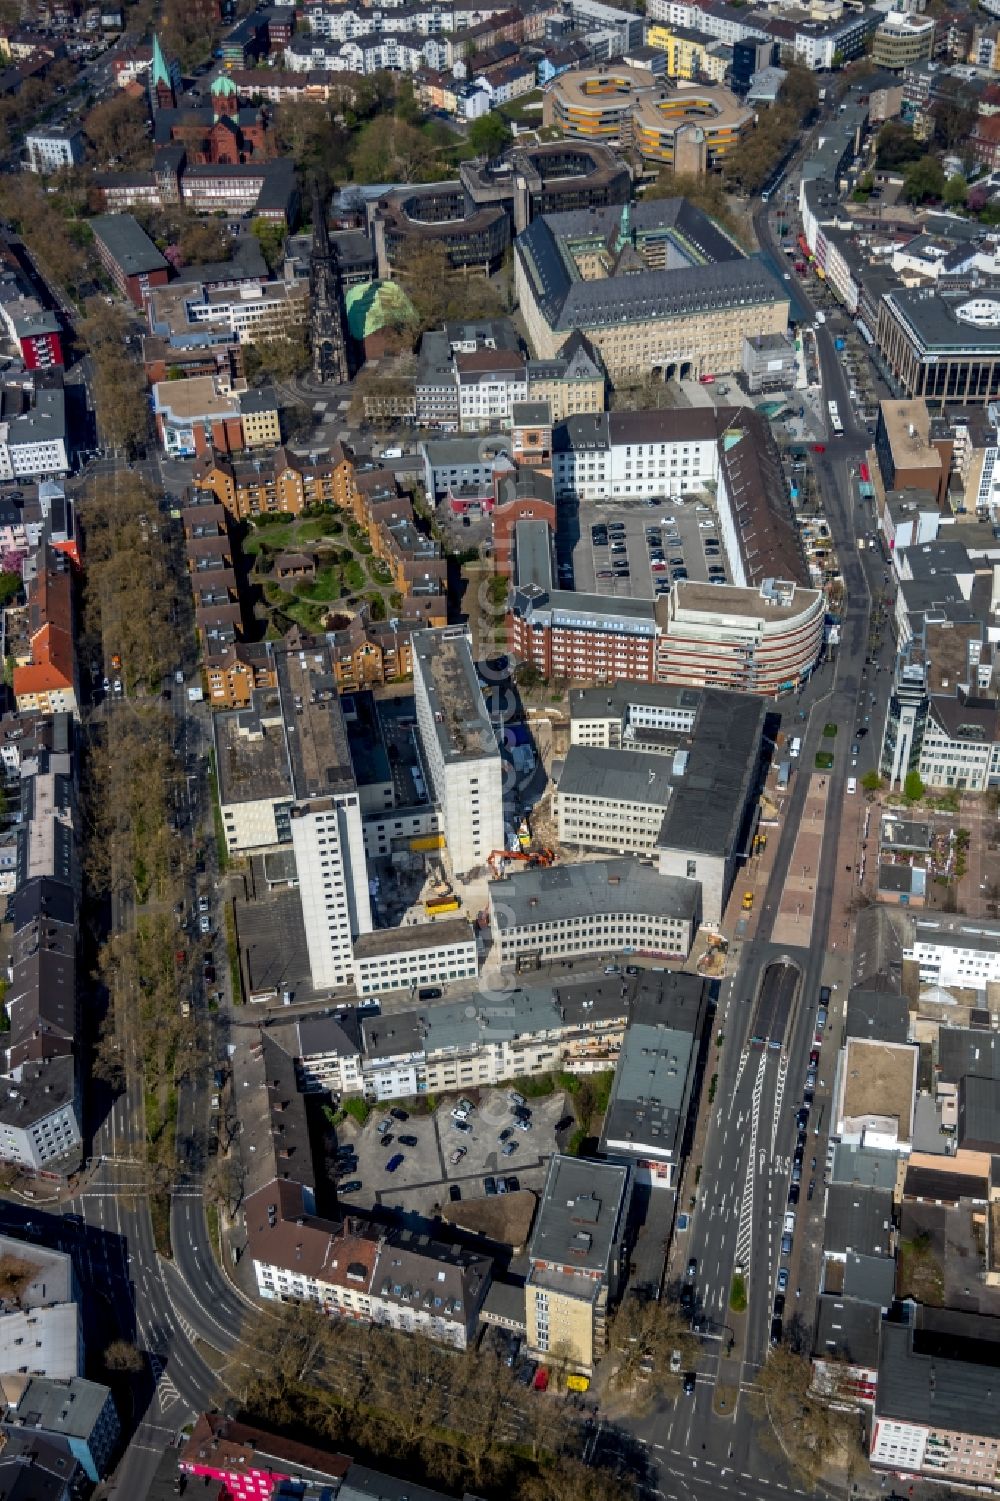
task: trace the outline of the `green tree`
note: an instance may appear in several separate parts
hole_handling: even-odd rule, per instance
[[[510,143],[512,138],[510,130],[501,116],[495,113],[490,113],[473,120],[468,132],[468,143],[475,153],[491,159],[500,155]]]
[[[895,121],[888,121],[879,132],[877,147],[877,166],[888,169],[902,166],[919,159],[924,153],[924,146],[915,139],[911,127]]]
[[[179,238],[178,247],[184,263],[188,265],[201,265],[229,260],[231,245],[226,232],[219,223],[209,220],[192,219],[184,227]]]
[[[924,795],[925,787],[918,771],[914,769],[907,773],[903,789],[905,798],[912,803],[920,801]]]
[[[262,218],[258,218],[253,221],[252,232],[258,241],[268,267],[272,272],[280,266],[283,256],[285,240],[285,232],[282,226]]]
[[[965,207],[968,197],[968,184],[964,176],[957,174],[947,179],[944,190],[944,202],[950,207]]]
[[[872,769],[863,776],[861,780],[861,785],[866,792],[876,792],[880,790],[883,784],[883,780],[881,775],[878,770]]]
[[[141,102],[119,91],[109,99],[95,106],[86,116],[83,123],[85,133],[98,162],[105,164],[115,159],[126,167],[146,166],[152,163],[152,144],[149,136],[146,110]]]
[[[380,118],[365,125],[358,134],[351,152],[352,175],[359,181],[374,182],[410,182],[433,181],[440,178],[440,170],[429,143],[420,130],[402,120]]]
[[[928,154],[908,166],[904,175],[904,195],[909,202],[920,203],[929,199],[941,199],[947,182],[939,159]]]

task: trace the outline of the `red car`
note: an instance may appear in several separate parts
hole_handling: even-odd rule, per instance
[[[812,447],[812,453],[823,454],[826,450],[826,446],[823,444],[814,444]]]

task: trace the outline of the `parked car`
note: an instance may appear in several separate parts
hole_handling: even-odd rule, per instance
[[[461,1187],[457,1184],[451,1184],[449,1190],[449,1198],[451,1202],[457,1202],[461,1200]]]
[[[454,1149],[449,1156],[449,1161],[451,1165],[457,1165],[467,1154],[467,1148],[461,1146]]]
[[[519,1179],[515,1176],[509,1176],[505,1179],[507,1192],[512,1193],[519,1192],[520,1188]]]
[[[377,1128],[379,1135],[382,1136],[392,1128],[392,1121],[391,1117],[385,1117],[379,1124]]]
[[[408,1120],[409,1116],[407,1111],[399,1107],[394,1107],[390,1112],[391,1117],[398,1122],[404,1122]]]
[[[532,1129],[532,1124],[530,1120],[521,1118],[514,1122],[514,1128],[523,1132],[530,1132]]]
[[[389,1173],[395,1173],[404,1160],[404,1153],[396,1153],[388,1160],[385,1167],[385,1171]]]
[[[412,1135],[399,1135],[398,1140],[400,1145],[412,1148],[418,1146],[418,1138]]]
[[[693,1372],[689,1372],[684,1375],[683,1382],[683,1390],[686,1395],[693,1395],[696,1389],[696,1374]]]
[[[784,1294],[787,1290],[789,1279],[789,1274],[788,1269],[783,1267],[779,1271],[777,1279],[777,1290]]]
[[[501,1154],[504,1158],[512,1156],[518,1149],[519,1143],[516,1141],[509,1141],[502,1147]]]
[[[472,1134],[472,1128],[468,1121],[461,1119],[453,1119],[451,1128],[464,1134]]]
[[[496,1182],[494,1176],[487,1176],[484,1180],[484,1188],[486,1196],[496,1196]]]
[[[363,1185],[361,1180],[353,1179],[338,1185],[338,1192],[340,1195],[351,1194],[358,1192],[362,1189]]]

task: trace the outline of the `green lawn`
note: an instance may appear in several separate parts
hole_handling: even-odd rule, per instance
[[[341,598],[344,592],[341,570],[331,565],[320,569],[313,581],[300,583],[296,589],[296,596],[301,599],[314,602],[329,602]]]
[[[815,769],[821,771],[827,771],[831,770],[834,764],[834,758],[832,754],[827,752],[819,752],[815,758]]]

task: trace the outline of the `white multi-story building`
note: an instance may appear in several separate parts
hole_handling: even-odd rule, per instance
[[[667,806],[672,796],[672,758],[629,750],[591,748],[571,744],[560,774],[554,800],[560,844],[627,854],[649,854],[656,846]]]
[[[412,640],[414,692],[418,732],[429,783],[439,805],[452,871],[459,875],[485,865],[491,852],[504,847],[504,827],[502,763],[495,731],[490,720],[472,658],[469,639],[463,627],[416,632]]]
[[[699,881],[663,875],[632,857],[518,872],[489,886],[490,916],[493,938],[501,963],[515,965],[581,956],[628,953],[681,960],[688,954],[702,907]]]
[[[4,395],[4,415],[0,422],[0,481],[47,477],[66,474],[69,470],[64,393],[60,387],[40,387],[33,392],[31,411],[17,415],[6,416],[8,402]]]
[[[478,956],[474,929],[466,919],[453,919],[370,932],[354,944],[354,976],[358,994],[363,996],[388,991],[404,989],[413,992],[418,986],[446,984],[459,979],[474,977],[478,972]]]
[[[30,1173],[43,1172],[78,1152],[82,1141],[76,1095],[75,1065],[71,1056],[22,1064],[0,1080],[0,1160],[18,1165]]]
[[[350,985],[354,979],[353,938],[373,930],[364,844],[357,788],[291,808],[291,831],[313,986],[319,988]]]
[[[663,731],[672,732],[668,752],[672,756],[675,743],[673,736],[691,731],[702,696],[699,690],[662,685],[621,683],[607,688],[573,689],[570,693],[570,744],[582,746],[655,750]]]
[[[720,426],[713,408],[572,415],[553,430],[553,481],[556,498],[570,495],[586,500],[602,500],[614,497],[643,498],[677,495],[705,489],[717,481]]]
[[[458,388],[460,429],[464,432],[491,431],[511,422],[513,403],[526,400],[528,395],[527,366],[518,353],[500,350],[481,350],[471,354],[459,353],[454,357],[454,368]]]
[[[928,700],[926,720],[924,725],[918,767],[920,777],[928,786],[983,791],[1000,785],[1000,742],[997,737],[998,717],[995,708],[978,708],[951,696],[931,695]]]
[[[984,991],[988,985],[1000,979],[1000,924],[986,919],[972,919],[936,914],[932,917],[913,918],[912,941],[903,949],[903,958],[918,963],[920,983],[943,988],[958,987]]]
[[[36,127],[25,135],[26,163],[30,171],[44,175],[71,168],[84,160],[83,134],[79,129],[62,130],[56,127]]]

